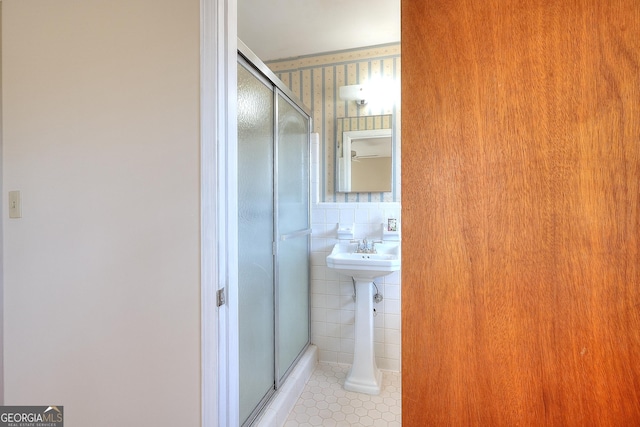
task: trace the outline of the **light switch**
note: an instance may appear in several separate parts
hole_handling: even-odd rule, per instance
[[[21,198],[20,191],[9,191],[9,218],[22,218],[21,209]]]

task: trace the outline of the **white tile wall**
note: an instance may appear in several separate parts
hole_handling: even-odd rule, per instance
[[[355,239],[382,239],[382,225],[389,218],[396,218],[400,223],[400,203],[321,203],[315,205],[312,211],[312,242],[311,259],[312,269],[311,296],[312,342],[318,346],[320,362],[327,362],[351,364],[353,359],[354,343],[354,314],[353,285],[350,277],[339,274],[326,267],[326,258],[337,241],[337,227],[339,222],[355,223]],[[384,296],[383,301],[375,306],[377,314],[374,320],[374,332],[376,361],[379,368],[394,371],[400,371],[400,271],[376,280],[379,292]]]

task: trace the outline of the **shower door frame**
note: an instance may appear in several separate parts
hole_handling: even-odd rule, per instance
[[[308,117],[306,142],[308,153],[306,168],[309,173],[311,168],[310,147],[310,136],[313,129],[313,121],[311,111],[298,98],[241,40],[237,38],[237,54],[236,63],[242,66],[259,80],[273,88],[273,159],[274,163],[273,174],[273,252],[274,332],[274,364],[273,368],[274,378],[274,388],[264,396],[248,417],[246,424],[250,424],[257,418],[276,392],[285,381],[311,342],[311,294],[310,290],[311,268],[310,259],[307,274],[307,341],[298,355],[284,373],[280,372],[278,344],[280,338],[277,317],[279,312],[278,293],[279,278],[278,269],[278,254],[280,241],[311,235],[311,185],[310,174],[307,184],[307,229],[297,231],[286,236],[280,236],[278,217],[278,152],[279,148],[278,103],[278,98],[282,97],[299,112]],[[239,308],[236,298],[234,323],[229,325],[230,331],[234,331],[233,335],[238,339]],[[230,379],[235,381],[237,393],[239,390],[239,369],[236,378]],[[238,278],[236,273],[236,281],[230,283],[232,287],[238,288]],[[311,242],[308,238],[306,253],[310,254]],[[237,192],[234,194],[236,215],[238,203]],[[235,161],[238,162],[238,150],[234,148]],[[235,401],[235,410],[238,411],[239,402]],[[235,361],[239,360],[240,355],[238,350]],[[235,90],[237,95],[237,85],[235,81]],[[237,269],[238,255],[235,259]],[[238,225],[236,221],[236,235]]]

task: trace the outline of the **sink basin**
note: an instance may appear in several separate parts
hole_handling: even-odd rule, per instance
[[[398,243],[379,243],[375,244],[376,253],[357,253],[358,243],[337,243],[334,247],[330,255],[326,257],[327,266],[342,274],[359,279],[372,280],[375,278],[385,276],[399,270],[401,265],[400,254],[400,247]]]

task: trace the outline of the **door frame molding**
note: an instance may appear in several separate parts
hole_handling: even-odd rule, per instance
[[[237,52],[237,0],[200,0],[200,73],[201,223],[201,408],[203,427],[238,426],[238,340],[236,332],[238,328],[237,303],[237,240],[231,237],[237,235],[237,185],[236,170],[237,110],[236,106],[237,78],[236,62]],[[224,289],[226,302],[217,308],[217,293],[218,289]]]
[[[4,224],[2,220],[2,215],[0,215],[0,405],[4,405],[4,319],[4,283],[3,279],[4,275],[3,268],[4,263],[3,242],[3,232]],[[3,135],[1,131],[3,122],[2,101],[3,96],[2,85],[2,58],[0,54],[0,189],[3,189],[3,160],[2,156],[3,148]],[[0,0],[0,46],[2,46],[2,3]],[[4,212],[4,194],[0,199],[0,212]]]

